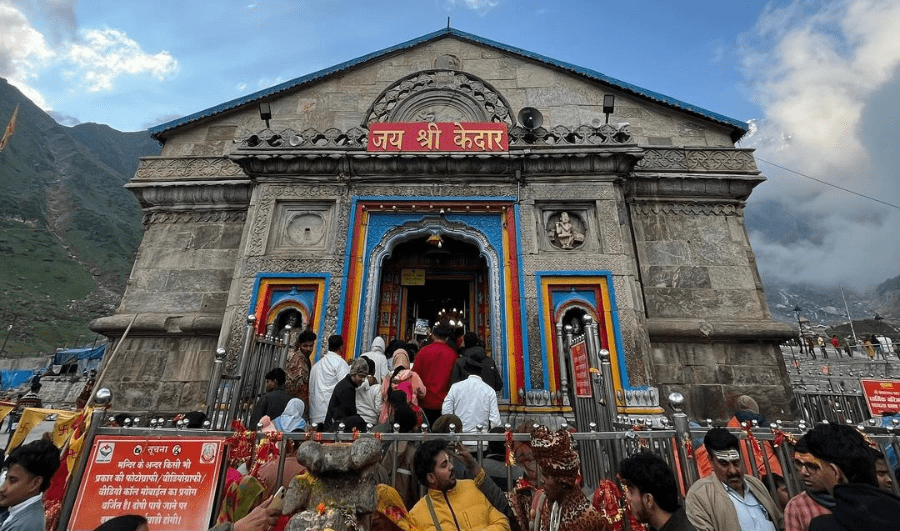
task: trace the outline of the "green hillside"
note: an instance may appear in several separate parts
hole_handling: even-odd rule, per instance
[[[61,126],[4,80],[0,79],[0,127],[4,128],[16,105],[20,105],[16,129],[7,148],[0,155],[0,331],[6,344],[3,356],[31,355],[54,352],[56,348],[92,341],[94,336],[86,327],[90,319],[113,313],[121,297],[141,235],[141,211],[135,197],[122,186],[133,176],[140,156],[159,154],[160,146],[144,132],[123,133],[99,124],[83,124],[73,127]]]

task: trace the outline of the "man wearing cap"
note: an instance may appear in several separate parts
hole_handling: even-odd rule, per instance
[[[725,428],[713,428],[704,436],[704,443],[714,474],[699,480],[692,485],[685,498],[685,508],[689,520],[699,531],[772,531],[784,529],[783,515],[763,483],[755,477],[743,473],[738,439]]]
[[[539,505],[535,515],[534,528],[529,525],[530,516],[518,514],[521,504],[515,501],[516,494],[510,494],[511,501],[522,529],[535,529],[535,531],[583,531],[604,530],[609,528],[598,511],[589,502],[579,486],[580,472],[580,458],[574,448],[571,434],[563,428],[553,432],[541,425],[533,431],[531,437],[531,445],[534,456],[541,469],[543,477],[543,495],[546,499],[544,503]]]
[[[364,431],[365,423],[357,411],[356,398],[356,390],[368,376],[369,366],[366,358],[357,358],[350,367],[350,372],[336,386],[329,402],[324,424],[325,429],[331,431],[337,428],[340,423],[347,425],[362,426]]]
[[[496,392],[481,379],[482,364],[474,358],[466,358],[464,368],[468,375],[466,379],[452,385],[442,404],[441,415],[453,414],[458,416],[462,422],[463,432],[475,432],[477,426],[481,425],[487,430],[500,424],[500,417],[497,400]]]

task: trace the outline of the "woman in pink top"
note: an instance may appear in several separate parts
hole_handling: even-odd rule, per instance
[[[419,398],[425,395],[426,389],[419,375],[409,369],[410,365],[408,353],[403,349],[397,349],[393,355],[392,361],[394,369],[392,373],[385,376],[382,383],[382,390],[383,404],[379,419],[380,423],[387,422],[392,413],[388,397],[392,390],[401,390],[406,393],[408,403],[412,406],[417,406]]]

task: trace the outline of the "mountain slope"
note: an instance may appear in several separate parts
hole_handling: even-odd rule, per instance
[[[136,200],[123,186],[133,175],[140,156],[159,154],[161,147],[144,132],[122,133],[103,125],[83,124],[70,128],[60,125],[4,80],[0,78],[0,127],[5,127],[16,105],[20,105],[16,128],[8,146],[0,155],[0,326],[8,328],[5,352],[35,354],[73,343],[79,335],[94,338],[85,326],[92,318],[110,313],[121,297],[141,235],[141,212]]]

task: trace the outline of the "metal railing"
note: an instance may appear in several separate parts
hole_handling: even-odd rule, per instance
[[[229,374],[224,374],[226,354],[225,348],[218,348],[207,395],[207,416],[213,428],[221,430],[228,430],[232,420],[239,420],[246,426],[253,428],[248,425],[254,405],[259,398],[265,391],[265,374],[271,369],[285,366],[289,349],[288,342],[291,330],[290,325],[286,325],[282,337],[255,334],[255,315],[249,315],[245,329],[244,343],[236,364],[236,370]]]
[[[662,428],[654,429],[641,425],[616,424],[613,431],[593,431],[572,433],[582,462],[582,474],[586,487],[593,491],[602,479],[615,480],[620,460],[642,451],[652,451],[661,456],[675,473],[681,498],[701,475],[697,457],[704,449],[701,442],[703,434],[713,425],[708,421],[705,427],[691,428],[683,411],[684,400],[677,392],[669,396],[669,404],[674,413],[662,422]],[[783,425],[779,422],[770,428],[730,429],[738,438],[743,451],[745,473],[759,477],[777,472],[769,462],[768,455],[774,455],[791,497],[803,490],[802,478],[793,465],[789,440],[794,437],[798,438],[807,431],[808,425],[802,421],[797,424]],[[454,441],[476,441],[473,455],[479,463],[483,462],[488,443],[512,441],[529,443],[531,438],[530,433],[489,433],[483,430],[475,433],[366,433],[358,434],[329,432],[285,433],[279,442],[279,460],[277,484],[282,484],[287,442],[301,443],[312,440],[324,443],[349,443],[359,437],[376,437],[397,456],[397,445],[402,441],[417,443],[427,439],[445,438]],[[87,434],[83,453],[74,471],[69,490],[63,501],[59,530],[64,530],[74,504],[77,487],[81,481],[87,457],[96,435],[213,437],[226,438],[231,432],[214,429],[212,422],[206,421],[204,429],[188,429],[166,422],[151,423],[151,427],[101,427],[103,411],[97,408]],[[856,426],[878,450],[887,455],[894,493],[900,496],[900,484],[896,478],[897,458],[900,454],[900,421],[885,427],[876,426],[873,419]],[[387,466],[390,485],[397,485],[397,462]],[[511,468],[507,467],[506,488],[511,489],[518,478],[513,477]],[[589,455],[598,463],[598,470],[589,470]],[[777,499],[776,486],[768,484],[773,498]],[[257,442],[267,435],[257,432]],[[135,419],[127,425],[143,424]],[[538,476],[532,479],[540,484],[539,466]],[[507,432],[512,428],[506,424]],[[763,459],[758,461],[761,452]]]

